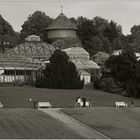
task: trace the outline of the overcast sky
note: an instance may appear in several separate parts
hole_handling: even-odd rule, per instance
[[[44,12],[49,16],[54,18],[58,16],[60,14],[61,10],[61,5],[63,5],[63,10],[64,14],[68,17],[73,17],[77,18],[79,16],[83,16],[91,19],[96,16],[100,16],[104,18],[110,20],[108,21],[113,20],[122,26],[123,32],[124,34],[128,34],[130,33],[130,29],[133,25],[137,25],[140,24],[140,0],[0,0],[0,13],[3,17],[6,20],[12,25],[15,31],[19,31],[21,30],[21,26],[30,14],[31,14],[37,10],[43,11]]]

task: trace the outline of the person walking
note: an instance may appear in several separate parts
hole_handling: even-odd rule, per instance
[[[83,105],[83,103],[80,97],[78,97],[77,99],[76,97],[76,102],[75,107],[82,107]]]

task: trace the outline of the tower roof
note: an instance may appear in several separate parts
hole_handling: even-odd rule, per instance
[[[62,12],[54,21],[53,23],[48,26],[47,30],[58,30],[62,29],[73,30],[77,30],[78,29],[75,24],[70,21]]]

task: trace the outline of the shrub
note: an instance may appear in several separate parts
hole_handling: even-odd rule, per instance
[[[94,88],[96,89],[100,89],[100,79],[96,78],[98,79],[95,79],[94,84]]]

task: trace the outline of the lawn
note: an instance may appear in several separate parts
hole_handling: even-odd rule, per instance
[[[109,93],[96,90],[92,89],[71,90],[50,89],[41,89],[33,87],[0,87],[0,100],[4,105],[5,108],[31,108],[33,107],[33,103],[29,101],[30,96],[33,100],[42,101],[48,101],[52,103],[52,107],[69,108],[70,108],[74,107],[75,101],[75,97],[78,96],[83,97],[83,96],[89,99],[92,99],[93,103],[93,106],[98,107],[110,107],[114,106],[115,101],[124,101],[128,103],[129,106],[130,104],[130,98],[124,97],[120,95],[117,95]],[[133,99],[135,106],[140,106],[140,100],[138,99]]]
[[[124,139],[140,139],[140,108],[122,108],[104,107],[93,107],[91,108],[85,108],[63,109],[62,111],[71,116],[82,122],[100,132],[111,138]]]
[[[70,129],[65,126],[62,123],[55,120],[46,114],[40,111],[33,109],[0,109],[0,139],[8,138],[13,139],[19,138],[30,139],[38,139],[36,138],[43,139],[48,139],[65,138],[74,138],[76,139],[81,138],[81,137]]]

